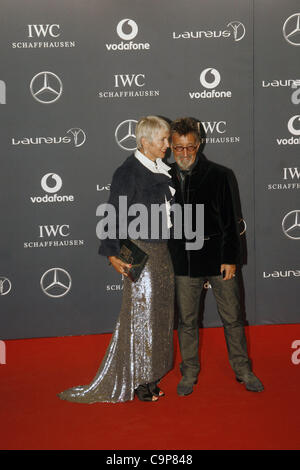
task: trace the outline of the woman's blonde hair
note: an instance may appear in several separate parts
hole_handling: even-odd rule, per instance
[[[170,126],[166,120],[157,116],[147,116],[141,118],[138,122],[136,128],[136,136],[137,148],[140,149],[142,145],[140,140],[144,137],[151,142],[154,134],[161,129],[164,129],[170,132]]]

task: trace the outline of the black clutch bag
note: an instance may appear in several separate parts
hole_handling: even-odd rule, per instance
[[[134,283],[138,280],[145,265],[147,261],[149,256],[133,242],[130,239],[120,240],[120,253],[118,257],[124,262],[133,265],[128,272],[128,276]]]

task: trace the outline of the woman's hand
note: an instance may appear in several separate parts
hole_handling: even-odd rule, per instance
[[[118,273],[125,275],[123,276],[128,276],[127,272],[128,272],[131,267],[131,264],[128,264],[119,259],[118,257],[114,256],[113,256],[108,257],[108,258],[111,264],[115,269]]]
[[[227,280],[231,279],[236,276],[235,275],[236,269],[236,265],[224,264],[221,265],[221,269],[220,271],[222,275],[223,273],[223,280]]]

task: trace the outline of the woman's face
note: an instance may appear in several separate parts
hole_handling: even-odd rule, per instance
[[[142,139],[142,143],[144,152],[146,156],[150,159],[154,161],[158,158],[164,159],[166,151],[169,146],[169,138],[170,132],[163,128],[153,133],[151,142],[145,138]]]

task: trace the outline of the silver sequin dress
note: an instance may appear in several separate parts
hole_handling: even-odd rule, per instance
[[[133,283],[125,277],[121,309],[115,329],[104,357],[96,375],[89,384],[75,387],[62,392],[58,396],[64,400],[83,403],[108,402],[116,403],[134,399],[134,391],[139,385],[156,381],[160,379],[173,367],[173,329],[174,307],[174,278],[172,264],[166,241],[154,243],[136,240],[135,243],[149,255],[147,263],[138,281]]]
[[[133,283],[125,277],[121,309],[117,323],[109,345],[96,375],[88,385],[77,386],[62,392],[58,396],[64,400],[84,403],[107,402],[117,403],[132,400],[134,396],[134,390],[140,385],[160,380],[172,367],[173,357],[174,280],[173,266],[167,246],[167,241],[149,240],[150,241],[136,240],[133,241],[150,256],[138,281]],[[150,204],[163,203],[171,198],[170,178],[168,171],[169,167],[163,164],[160,160],[155,163],[136,151],[135,156],[129,156],[113,175],[109,200],[118,213],[119,196],[126,196],[129,204],[140,203],[147,204],[150,211]],[[98,253],[105,256],[117,256],[119,251],[119,241],[112,236],[102,242]]]

